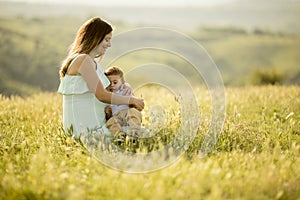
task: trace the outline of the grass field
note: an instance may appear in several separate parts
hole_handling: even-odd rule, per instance
[[[86,149],[72,138],[65,136],[62,130],[61,119],[62,99],[60,95],[53,93],[46,93],[36,94],[25,98],[15,97],[8,98],[1,96],[0,101],[0,191],[0,199],[196,199],[300,199],[300,86],[276,86],[250,87],[239,88],[226,88],[226,120],[220,138],[207,157],[198,158],[198,150],[208,128],[209,120],[210,101],[206,93],[199,90],[197,96],[202,114],[197,135],[184,155],[176,162],[171,165],[151,173],[137,174],[130,174],[114,170],[104,165],[92,157]],[[149,91],[149,96],[144,96],[146,103],[146,112],[151,101],[160,95],[159,91]],[[162,102],[166,103],[166,109],[176,110],[176,102],[167,103],[167,95],[163,95]],[[178,117],[175,111],[166,113],[173,113],[171,117]],[[144,124],[150,123],[146,115]],[[168,142],[170,138],[166,137],[164,142]]]

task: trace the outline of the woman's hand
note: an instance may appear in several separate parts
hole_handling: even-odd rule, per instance
[[[129,104],[135,107],[137,110],[142,111],[144,108],[144,100],[140,98],[132,97],[131,96]]]

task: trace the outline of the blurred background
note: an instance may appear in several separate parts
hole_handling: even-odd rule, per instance
[[[110,22],[114,28],[114,34],[140,27],[159,27],[168,28],[186,34],[203,46],[219,68],[225,85],[232,87],[241,87],[247,85],[277,84],[288,85],[300,84],[300,0],[174,0],[153,0],[149,1],[143,0],[132,0],[128,1],[118,0],[87,0],[83,1],[75,0],[40,0],[20,1],[0,1],[0,93],[6,96],[17,95],[25,96],[36,92],[47,91],[56,91],[59,83],[59,77],[58,73],[61,62],[65,57],[69,46],[73,40],[80,25],[90,17],[99,16]],[[143,56],[154,62],[161,63],[180,68],[188,67],[185,61],[162,54],[156,57],[150,52],[145,51],[137,55],[129,56],[122,60],[122,66],[129,68],[141,62]],[[162,42],[179,45],[165,38]],[[117,44],[113,44],[113,48],[117,48]],[[106,54],[109,56],[109,49]]]

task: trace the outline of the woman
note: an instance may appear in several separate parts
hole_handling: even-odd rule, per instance
[[[144,109],[144,104],[143,100],[135,97],[118,95],[110,92],[105,89],[110,83],[104,73],[103,68],[93,59],[101,57],[105,54],[107,47],[108,49],[111,45],[110,41],[112,37],[112,28],[108,23],[97,17],[94,17],[83,24],[78,31],[68,55],[61,66],[60,73],[61,80],[58,91],[59,93],[63,94],[63,124],[65,132],[71,134],[77,139],[79,139],[81,134],[85,135],[94,130],[100,133],[111,134],[105,126],[105,114],[104,109],[106,104],[126,104],[134,106],[139,110]]]

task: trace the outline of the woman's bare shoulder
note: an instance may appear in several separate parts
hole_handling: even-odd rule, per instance
[[[79,54],[77,57],[76,61],[75,62],[77,61],[77,63],[82,63],[83,61],[88,62],[93,62],[92,56],[91,58],[88,54]]]
[[[78,55],[72,64],[72,65],[68,73],[70,75],[77,75],[81,73],[79,73],[80,69],[80,68],[85,67],[91,65],[93,65],[94,62],[92,58],[87,54],[81,54],[79,55]]]

